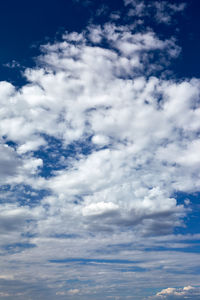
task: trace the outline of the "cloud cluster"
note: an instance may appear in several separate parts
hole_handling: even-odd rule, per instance
[[[107,24],[103,26],[92,26],[80,33],[64,33],[62,41],[41,46],[42,53],[37,60],[37,68],[26,69],[25,74],[28,83],[19,89],[7,82],[0,82],[0,129],[1,133],[0,148],[2,155],[0,159],[0,178],[2,194],[0,205],[0,223],[2,256],[8,253],[2,267],[2,272],[9,266],[14,278],[29,279],[33,286],[41,278],[40,284],[50,288],[51,295],[49,299],[63,296],[74,297],[92,295],[102,292],[107,283],[107,296],[111,297],[110,290],[116,298],[115,289],[124,289],[126,282],[137,284],[145,277],[147,281],[151,274],[156,274],[160,279],[159,286],[162,288],[166,273],[180,270],[183,266],[178,253],[169,250],[175,242],[178,249],[183,249],[181,236],[174,238],[173,232],[175,227],[184,226],[183,218],[187,212],[187,208],[177,202],[176,192],[192,193],[200,190],[199,159],[200,105],[199,101],[200,85],[199,79],[171,80],[167,79],[165,69],[171,59],[176,58],[180,52],[174,38],[162,40],[150,29],[144,32],[135,32],[134,26]],[[195,268],[194,261],[198,261],[198,254],[185,254],[186,268],[180,280],[184,281],[187,271]],[[154,297],[165,297],[168,291],[164,290]],[[175,11],[183,8],[169,6]],[[132,290],[129,289],[124,296],[129,296]],[[185,290],[172,290],[179,294]],[[30,270],[26,268],[27,264],[34,267]],[[66,284],[66,277],[73,281]],[[114,281],[113,286],[109,280],[110,276]],[[124,275],[119,282],[119,273]],[[13,260],[19,268],[14,268]],[[61,286],[56,285],[60,278]]]
[[[180,217],[184,216],[184,208],[176,203],[173,193],[177,191],[199,191],[199,167],[200,161],[198,153],[199,145],[200,112],[198,100],[200,83],[195,79],[178,82],[158,78],[151,73],[159,69],[159,62],[155,60],[149,65],[152,53],[159,51],[165,55],[174,57],[179,51],[173,40],[160,40],[153,32],[137,33],[132,32],[129,26],[119,26],[107,24],[101,28],[92,26],[83,33],[66,33],[63,37],[64,41],[42,46],[43,53],[39,58],[40,67],[26,70],[25,74],[30,83],[17,90],[7,82],[1,82],[1,123],[3,159],[1,180],[10,185],[23,184],[37,190],[46,189],[51,195],[42,199],[41,206],[48,205],[50,216],[46,221],[62,218],[63,211],[74,211],[70,222],[75,222],[76,218],[90,230],[114,231],[118,228],[136,228],[143,234],[166,234],[172,232],[174,226],[181,226]],[[149,75],[144,76],[144,71],[149,68]],[[103,40],[107,47],[99,45]],[[57,217],[58,205],[61,212]]]
[[[195,299],[199,299],[200,295],[200,288],[198,287],[186,286],[183,288],[170,288],[164,289],[160,292],[157,293],[155,297],[150,297],[150,299],[166,299],[170,300],[181,299],[191,299],[191,300]]]
[[[130,7],[128,14],[128,15],[132,17],[136,17],[140,19],[149,18],[153,19],[153,21],[159,24],[171,25],[172,21],[173,21],[173,17],[178,13],[179,13],[185,10],[186,4],[185,2],[175,3],[177,2],[171,3],[167,1],[149,1],[143,0],[145,1],[131,0],[124,0],[125,5],[129,7]]]

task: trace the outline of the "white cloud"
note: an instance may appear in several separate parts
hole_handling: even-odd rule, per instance
[[[102,135],[96,135],[92,137],[92,142],[95,144],[102,146],[107,145],[109,142],[109,137]]]
[[[190,286],[186,286],[183,288],[168,288],[164,289],[160,292],[157,293],[156,296],[148,298],[151,299],[170,299],[168,300],[179,299],[198,299],[200,295],[200,289],[199,287],[195,287],[188,285]]]
[[[133,33],[128,26],[118,26],[107,23],[103,28],[91,26],[85,33],[66,33],[63,37],[65,41],[43,46],[43,53],[39,59],[45,67],[26,70],[25,74],[30,83],[17,92],[10,84],[2,83],[3,103],[2,101],[1,127],[2,135],[6,137],[5,141],[11,140],[16,143],[16,150],[3,146],[16,162],[11,164],[16,170],[15,176],[7,179],[7,183],[27,184],[39,189],[46,188],[52,192],[56,201],[42,200],[50,205],[52,213],[57,211],[57,205],[71,207],[77,197],[81,198],[80,204],[73,207],[74,214],[80,218],[80,222],[87,223],[91,222],[87,217],[96,212],[103,213],[102,206],[106,209],[115,208],[115,213],[106,215],[104,223],[108,227],[142,225],[141,232],[160,234],[170,232],[173,227],[181,224],[178,220],[184,213],[184,207],[176,205],[176,200],[171,196],[175,190],[185,191],[198,190],[200,183],[198,172],[198,149],[199,145],[198,132],[200,126],[197,100],[199,96],[199,81],[194,79],[181,82],[170,81],[151,76],[147,79],[142,73],[148,61],[141,63],[141,57],[151,51],[157,50],[170,53],[171,46],[176,47],[173,40],[160,40],[153,32],[141,33]],[[56,161],[60,152],[73,143],[80,143],[70,158],[66,155],[62,156],[63,168],[58,171],[52,164],[50,178],[41,178],[38,174],[47,162],[43,161],[44,157],[34,157],[34,151],[42,149],[43,154],[51,148],[50,137],[59,141],[59,147],[54,144]],[[99,42],[93,38],[97,33],[109,43],[111,49],[89,44]],[[84,155],[81,151],[84,146],[91,150]],[[11,160],[5,164],[7,170]],[[91,39],[88,44],[86,38]],[[15,167],[17,160],[19,165]]]
[[[70,289],[68,292],[69,295],[74,295],[79,293],[79,289]]]
[[[173,273],[184,270],[179,279],[181,284],[187,279],[188,271],[194,272],[199,255],[192,253],[180,253],[171,249],[183,249],[183,245],[190,246],[189,239],[198,239],[199,236],[191,237],[173,236],[173,228],[184,225],[182,219],[186,214],[188,208],[178,204],[174,192],[194,192],[200,190],[199,161],[199,142],[200,116],[199,97],[200,81],[196,79],[178,81],[168,80],[163,76],[158,76],[153,72],[159,70],[161,61],[152,59],[154,52],[158,52],[169,59],[179,54],[179,48],[173,39],[161,40],[151,31],[136,33],[128,26],[118,26],[108,23],[104,26],[91,26],[82,33],[67,33],[63,35],[63,41],[44,45],[36,69],[26,69],[25,74],[29,83],[18,89],[6,82],[0,83],[0,128],[2,136],[0,147],[2,155],[0,159],[0,180],[4,185],[0,214],[1,246],[12,244],[21,251],[15,251],[4,257],[2,273],[7,275],[6,268],[16,264],[18,268],[9,270],[19,279],[33,283],[44,280],[50,288],[54,284],[58,296],[85,294],[93,295],[107,286],[108,290],[123,289],[129,284],[129,289],[125,291],[125,297],[133,291],[132,285],[142,288],[144,278],[149,288],[153,283],[154,278],[159,278],[159,287],[166,283],[169,273],[172,277],[167,282],[177,277]],[[77,288],[78,284],[67,283],[66,278],[79,279],[81,287]],[[58,279],[66,287],[61,289],[55,285]],[[186,292],[186,289],[167,290],[178,293]],[[168,292],[164,291],[154,297],[166,296]],[[78,261],[69,259],[85,259],[84,266]],[[152,250],[156,248],[165,248],[165,252]],[[58,260],[63,258],[66,270]],[[88,287],[89,280],[96,289]],[[99,45],[102,39],[107,47]],[[141,6],[136,9],[142,13],[142,1]],[[32,268],[28,269],[26,263],[31,264]],[[29,249],[28,244],[37,245]],[[15,191],[21,188],[21,194]],[[195,281],[193,274],[191,282]],[[185,201],[186,207],[190,203]],[[110,277],[114,282],[113,286]]]
[[[46,143],[43,138],[37,137],[39,138],[35,138],[35,140],[29,141],[22,145],[18,147],[17,151],[19,154],[23,154],[29,151],[33,151],[37,150],[40,146],[44,146]]]
[[[96,203],[92,203],[88,205],[85,206],[82,211],[84,216],[93,216],[100,215],[112,212],[112,211],[116,211],[118,208],[118,206],[111,202],[100,202]]]

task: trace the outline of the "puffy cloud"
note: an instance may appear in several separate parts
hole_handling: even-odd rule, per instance
[[[136,33],[131,26],[118,26],[108,23],[103,26],[92,26],[80,33],[64,33],[62,41],[41,46],[42,53],[37,61],[37,67],[25,70],[25,75],[29,83],[18,89],[6,82],[0,83],[0,126],[1,136],[0,180],[3,185],[1,202],[0,228],[3,237],[1,241],[3,252],[10,245],[21,251],[11,251],[4,262],[2,272],[15,261],[18,268],[10,270],[23,281],[38,282],[38,275],[48,287],[56,289],[58,296],[72,296],[79,293],[93,295],[107,286],[108,290],[123,289],[127,282],[132,286],[133,280],[136,287],[145,278],[148,285],[153,283],[154,275],[160,278],[159,286],[163,286],[168,273],[183,269],[181,255],[171,249],[173,245],[182,250],[182,237],[173,237],[173,231],[175,227],[184,225],[182,218],[186,215],[189,202],[185,202],[187,208],[177,203],[175,192],[199,192],[200,184],[199,170],[200,162],[198,153],[199,149],[200,110],[199,101],[200,80],[196,79],[178,81],[166,79],[164,75],[156,76],[167,60],[176,57],[180,50],[173,38],[162,40],[151,30]],[[179,281],[184,282],[188,269],[194,271],[199,258],[198,254],[184,253],[185,269]],[[67,285],[66,278],[79,279],[81,287],[72,281]],[[87,281],[92,281],[93,290],[88,288]],[[155,297],[166,296],[164,291]],[[55,286],[59,279],[63,286]],[[25,267],[26,263],[34,267],[29,269]],[[138,9],[142,13],[143,1]],[[62,264],[68,266],[65,271]],[[159,251],[162,246],[166,251]],[[116,283],[112,285],[109,278]],[[184,243],[189,247],[185,238]],[[158,251],[151,250],[157,247]]]
[[[7,180],[7,184],[26,184],[38,189],[47,189],[54,197],[42,199],[42,205],[49,204],[52,217],[57,215],[58,206],[72,209],[75,216],[79,218],[79,223],[96,226],[101,229],[100,218],[94,221],[93,215],[102,215],[104,222],[104,228],[110,229],[135,226],[142,234],[166,234],[171,232],[174,226],[182,225],[178,219],[184,215],[184,208],[178,205],[172,195],[175,190],[183,191],[198,190],[200,182],[198,172],[199,163],[198,154],[199,141],[198,132],[200,125],[198,100],[199,94],[199,81],[195,79],[178,82],[160,79],[155,76],[145,77],[143,73],[148,65],[150,53],[158,50],[172,56],[171,47],[178,50],[173,39],[161,40],[151,31],[144,33],[134,33],[129,26],[117,26],[109,23],[102,27],[91,26],[82,33],[66,33],[63,37],[63,41],[42,46],[43,53],[37,62],[43,65],[39,68],[26,70],[25,74],[30,83],[16,91],[13,86],[5,82],[1,84],[2,96],[1,131],[6,145],[2,145],[5,153],[2,163],[6,165],[4,174],[11,172],[13,176]],[[98,44],[100,40],[97,35],[107,41],[110,47],[103,47]],[[155,70],[158,64],[154,61]],[[142,61],[143,55],[147,58]],[[46,158],[51,153],[51,158]]]
[[[198,299],[200,295],[200,287],[186,286],[183,288],[168,288],[164,289],[160,292],[157,293],[156,296],[148,298],[151,299],[167,299],[171,300],[176,299],[189,299],[193,300],[194,299]]]
[[[99,202],[95,204],[93,203],[89,205],[84,207],[83,210],[83,215],[86,216],[93,216],[105,214],[116,210],[118,209],[118,206],[114,204],[111,202],[106,202],[108,203],[103,202]]]

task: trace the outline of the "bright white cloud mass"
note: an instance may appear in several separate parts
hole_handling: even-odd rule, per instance
[[[155,297],[150,297],[150,299],[187,299],[199,299],[200,295],[200,291],[199,287],[186,286],[186,287],[178,289],[174,288],[169,288],[165,289],[160,292],[157,293]]]
[[[179,80],[169,76],[168,67],[171,60],[176,58],[181,51],[174,38],[162,39],[151,29],[137,31],[137,25],[119,25],[109,22],[103,25],[91,25],[81,33],[67,32],[63,35],[63,40],[43,45],[35,68],[26,69],[24,74],[29,82],[19,89],[7,81],[0,82],[0,127],[1,135],[0,180],[1,184],[0,223],[1,241],[0,299],[189,299],[199,299],[199,289],[188,285],[198,286],[200,277],[197,273],[200,267],[198,253],[178,252],[200,236],[175,234],[176,228],[184,228],[186,218],[191,209],[188,200],[181,204],[177,200],[177,193],[192,193],[200,191],[200,138],[200,104],[199,100],[200,80],[195,78]],[[170,5],[174,12],[184,8]],[[132,1],[125,1],[128,6]]]

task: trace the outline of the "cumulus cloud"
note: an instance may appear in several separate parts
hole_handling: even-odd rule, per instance
[[[200,293],[200,287],[186,286],[183,288],[168,288],[164,289],[160,292],[157,293],[156,296],[148,298],[151,299],[167,299],[171,300],[176,299],[199,299]]]
[[[123,226],[139,226],[143,234],[166,234],[171,232],[175,226],[181,226],[180,217],[184,216],[184,206],[177,206],[176,199],[172,196],[175,190],[188,192],[198,190],[200,184],[198,171],[200,162],[198,154],[199,143],[198,134],[200,125],[198,100],[199,94],[199,80],[195,79],[178,82],[159,78],[153,75],[153,70],[159,69],[157,61],[152,62],[148,78],[143,74],[150,62],[148,56],[158,50],[165,55],[175,57],[171,50],[180,52],[173,39],[161,40],[151,31],[143,33],[134,33],[129,26],[117,26],[110,23],[102,27],[91,26],[82,33],[65,33],[63,41],[45,45],[41,48],[43,52],[38,61],[42,66],[35,69],[26,69],[25,74],[29,83],[17,91],[11,84],[3,82],[1,86],[2,99],[1,128],[4,145],[2,144],[5,154],[1,165],[6,165],[4,173],[15,175],[7,179],[7,184],[26,184],[37,189],[45,189],[52,193],[54,198],[44,198],[42,203],[50,205],[52,213],[56,214],[58,202],[61,207],[70,207],[82,223],[95,225],[91,219],[91,215],[103,215],[105,227],[112,229]],[[100,39],[106,40],[110,47],[99,46]],[[100,226],[99,221],[95,219],[95,224]],[[51,158],[46,159],[50,152]],[[47,165],[51,159],[51,166]]]
[[[169,251],[175,242],[173,232],[176,227],[184,226],[183,219],[187,213],[189,202],[185,201],[186,207],[178,203],[175,194],[179,192],[197,192],[200,188],[199,130],[200,126],[200,112],[199,101],[200,83],[199,79],[170,80],[166,78],[164,70],[168,65],[170,60],[176,58],[181,51],[174,38],[161,39],[150,29],[138,33],[132,26],[109,23],[102,26],[91,25],[80,33],[65,33],[62,40],[41,46],[41,54],[37,60],[37,67],[26,69],[24,74],[28,82],[18,90],[8,82],[0,82],[0,129],[1,133],[0,148],[2,155],[0,159],[0,180],[3,192],[0,217],[0,230],[3,236],[1,243],[5,250],[6,245],[12,244],[22,251],[12,251],[6,259],[5,264],[11,265],[13,260],[34,265],[34,272],[25,268],[13,271],[23,280],[28,277],[34,283],[40,275],[52,288],[56,276],[62,279],[63,287],[56,286],[57,296],[74,296],[85,289],[64,285],[67,276],[74,279],[79,278],[82,286],[89,279],[94,284],[97,279],[101,291],[111,275],[117,283],[109,288],[113,291],[117,287],[119,270],[123,272],[124,283],[133,281],[133,272],[151,270],[163,281],[162,272],[180,270],[182,266],[179,253]],[[191,256],[187,252],[183,260],[188,262],[188,268],[194,269],[194,256],[197,262],[198,255]],[[145,250],[152,247],[159,248],[165,247],[166,252],[149,250],[147,256]],[[51,275],[46,269],[47,262],[51,262],[53,271]],[[142,1],[137,9],[138,14],[142,13],[145,5]],[[66,271],[60,272],[60,263],[66,263]],[[168,293],[164,290],[154,297],[165,297]],[[143,276],[148,280],[150,276],[148,272],[144,275],[137,275],[139,279]],[[170,7],[175,12],[183,8],[178,6]],[[182,249],[180,235],[176,247]],[[97,272],[97,264],[101,265],[101,272]],[[175,289],[170,291],[180,293],[185,291]],[[93,261],[87,261],[87,257],[92,257]],[[126,1],[127,5],[135,2]]]

